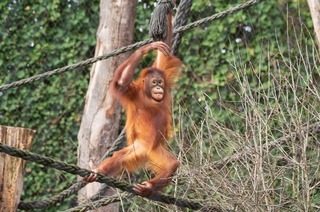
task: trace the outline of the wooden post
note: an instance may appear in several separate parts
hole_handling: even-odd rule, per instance
[[[115,69],[130,55],[127,53],[95,63],[92,67],[91,71],[89,87],[86,96],[86,102],[78,135],[78,166],[83,168],[92,169],[96,167],[102,157],[116,139],[119,133],[119,125],[121,108],[119,104],[114,104],[112,96],[108,93],[109,89],[109,85],[112,79]],[[135,16],[138,0],[100,0],[100,20],[97,35],[97,43],[95,53],[95,58],[115,49],[131,44],[133,41]],[[101,188],[102,184],[94,182],[87,185],[79,191],[78,198],[79,203],[85,202]],[[96,212],[101,211],[119,211],[118,203],[114,203],[94,210]],[[113,195],[117,191],[110,189],[101,195],[108,196]]]
[[[320,1],[318,0],[308,0],[308,4],[310,9],[311,15],[313,21],[314,29],[316,37],[317,45],[318,43],[318,47],[320,50]]]
[[[22,190],[23,184],[23,177],[25,165],[25,161],[19,158],[12,157],[4,153],[0,153],[0,211],[13,212],[17,211],[17,207],[20,200],[20,195]],[[29,150],[35,133],[35,131],[30,129],[23,128],[2,126],[0,124],[0,142],[7,145],[21,149],[25,150]]]

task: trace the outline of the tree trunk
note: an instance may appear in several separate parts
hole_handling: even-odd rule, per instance
[[[120,106],[112,104],[112,98],[108,92],[110,83],[112,79],[115,69],[127,58],[128,54],[124,54],[102,61],[100,61],[94,64],[91,71],[89,87],[86,96],[86,102],[78,137],[79,144],[78,149],[78,165],[83,168],[92,169],[96,166],[101,158],[117,137],[119,133]],[[95,53],[95,57],[100,56],[108,52],[132,43],[134,35],[134,24],[137,2],[137,0],[100,0],[100,21],[97,33],[97,43]],[[87,200],[98,191],[101,186],[99,183],[90,183],[79,192],[78,197],[79,202]],[[114,205],[110,205],[95,211],[118,211],[118,203]],[[107,195],[111,195],[109,192]]]
[[[25,165],[25,161],[19,158],[12,157],[4,153],[0,153],[0,211],[14,212],[17,211],[17,207],[20,200],[20,195],[22,190],[23,184],[23,177]],[[0,142],[4,144],[24,150],[30,150],[35,131],[28,129],[24,128],[12,127],[0,126]]]
[[[320,48],[320,1],[318,0],[308,0],[308,4],[310,9],[311,15],[313,22],[316,38],[319,50]]]

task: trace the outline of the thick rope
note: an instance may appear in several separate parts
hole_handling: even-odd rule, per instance
[[[111,57],[116,56],[123,53],[142,46],[152,42],[152,38],[148,40],[142,41],[128,46],[122,47],[118,49],[106,54],[95,58],[91,58],[80,62],[50,71],[41,74],[28,78],[24,79],[11,83],[1,86],[0,87],[0,91],[3,91],[12,88],[17,87],[40,80],[50,77],[54,75],[60,74],[70,70],[72,70],[80,67],[89,65],[97,62],[101,60],[107,59]]]
[[[79,181],[74,184],[67,189],[52,197],[43,200],[37,201],[25,202],[21,201],[18,206],[19,209],[36,209],[45,208],[49,206],[51,206],[63,201],[65,199],[76,193],[88,183],[82,182],[84,181]],[[111,147],[102,158],[101,158],[99,162],[108,157],[111,157],[114,152],[120,149],[124,146],[125,136],[125,131],[124,128]],[[103,186],[96,194],[91,197],[89,201],[93,201],[97,199],[100,195],[103,189],[104,190],[109,186]]]
[[[96,209],[100,207],[108,205],[112,203],[118,202],[122,199],[127,199],[133,196],[130,194],[126,194],[128,195],[114,195],[110,197],[106,197],[99,200],[93,202],[89,202],[80,206],[75,207],[67,210],[64,212],[84,212],[84,211]]]
[[[194,22],[181,27],[176,28],[173,33],[180,33],[189,29],[191,29],[199,26],[213,21],[214,20],[222,18],[228,15],[236,12],[245,8],[247,8],[265,0],[251,0],[247,2],[231,8],[227,10],[213,15],[209,17],[204,18]]]
[[[58,195],[65,195],[64,197],[60,197],[56,196],[52,197],[52,202],[45,200],[37,202],[29,202],[25,203],[23,202],[18,205],[19,209],[29,209],[44,208],[48,206],[53,205],[59,202],[64,198],[65,198],[77,192],[77,185],[76,184],[69,188],[69,189],[75,189],[74,193],[72,193],[72,190],[70,191],[66,190],[65,193],[61,192],[62,193]],[[232,163],[236,162],[240,160],[245,156],[255,154],[254,150],[251,148],[245,150],[240,152],[233,155],[220,160],[213,163],[213,167],[219,169],[223,168],[223,167],[232,162]],[[292,134],[294,135],[290,135],[282,137],[276,140],[263,145],[263,149],[267,148],[271,150],[275,148],[285,142],[293,136],[294,136],[299,133],[296,132]],[[320,127],[320,122],[316,122],[308,126],[303,127],[302,126],[300,131],[315,133],[319,131]],[[201,211],[212,211],[213,207],[203,207],[202,206]],[[219,207],[214,207],[214,211],[219,211]],[[121,135],[120,135],[117,140],[122,140]],[[93,197],[89,200],[93,200],[97,197]],[[83,182],[79,182],[77,183],[81,183]],[[79,208],[82,206],[78,206]],[[85,203],[88,204],[90,203]]]
[[[172,1],[162,1],[160,0],[157,5],[152,14],[150,21],[149,28],[150,26],[149,33],[150,37],[155,41],[163,41],[167,39],[168,33],[168,25],[166,15],[173,9],[174,5]]]
[[[69,173],[78,175],[82,177],[89,175],[92,172],[86,169],[82,169],[75,165],[69,164],[46,157],[24,150],[20,150],[16,148],[8,146],[0,142],[0,152],[3,152],[12,156],[21,158],[25,160],[31,161],[49,167],[68,172]],[[189,208],[195,210],[201,209],[205,207],[201,204],[194,201],[190,201],[165,195],[160,194],[156,194],[149,198],[151,200],[157,201],[168,204],[172,204],[184,208]],[[97,177],[96,182],[104,183],[112,187],[115,187],[123,191],[126,191],[133,194],[139,195],[133,191],[133,186],[123,181],[118,181],[114,179],[105,176],[101,174],[97,173]],[[216,207],[211,207],[216,211]]]
[[[65,198],[77,192],[77,188],[78,184],[83,182],[78,182],[79,183],[70,187],[70,191],[66,190],[60,193],[61,197],[57,195],[53,197],[48,200],[44,200],[37,202],[25,202],[27,203],[22,202],[18,205],[19,209],[31,209],[42,208],[53,205],[59,202]],[[240,160],[245,156],[255,154],[254,149],[250,148],[246,148],[246,149],[231,156],[226,157],[220,160],[213,163],[213,167],[218,169],[222,168],[230,163],[234,163]],[[275,148],[285,142],[293,136],[299,133],[297,131],[291,135],[284,136],[276,140],[263,145],[263,149],[267,149],[271,150]],[[307,126],[301,127],[300,131],[315,133],[319,131],[320,127],[320,122],[316,122]],[[123,138],[123,134],[122,132],[115,142],[115,144]],[[206,211],[207,207],[204,207],[200,210]],[[116,149],[121,147],[119,146],[110,152],[118,150]],[[110,153],[105,155],[105,157],[111,156]],[[89,199],[95,199],[97,195],[91,198]],[[220,208],[215,208],[216,212]],[[208,208],[211,210],[213,207]],[[113,149],[113,147],[110,148]]]
[[[189,14],[193,0],[182,0],[179,5],[178,8],[177,13],[175,17],[174,24],[174,28],[177,28],[185,25],[187,22]],[[177,33],[173,36],[172,43],[172,51],[174,55],[177,55],[178,53],[178,48],[181,42],[182,37],[182,33]]]
[[[92,64],[101,60],[107,59],[111,57],[115,56],[142,46],[152,42],[152,38],[147,40],[143,41],[127,46],[123,47],[111,52],[99,57],[93,58],[88,59],[81,62],[50,71],[28,78],[20,80],[15,82],[0,86],[0,91],[2,91],[13,88],[17,87],[43,79],[47,78],[54,75],[60,74],[73,69]],[[251,0],[245,3],[229,9],[223,12],[218,13],[211,16],[192,23],[178,28],[174,30],[173,34],[180,33],[189,29],[194,28],[212,21],[216,19],[222,18],[228,15],[240,10],[251,6],[264,0]]]
[[[32,209],[39,209],[54,205],[58,203],[63,201],[66,198],[72,195],[77,193],[78,191],[79,190],[87,184],[86,182],[81,181],[74,184],[69,188],[60,193],[59,194],[47,199],[39,201],[24,202],[20,202],[18,206],[19,209],[27,210]]]

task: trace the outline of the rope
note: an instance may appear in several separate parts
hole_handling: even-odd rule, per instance
[[[155,41],[162,41],[167,40],[168,32],[168,26],[167,19],[166,17],[169,12],[171,12],[174,6],[172,0],[170,1],[159,1],[158,4],[154,10],[151,17],[149,27],[150,27],[149,32],[150,37]]]
[[[89,210],[91,210],[104,206],[108,205],[112,203],[119,202],[121,199],[126,198],[126,199],[132,197],[132,195],[128,194],[130,195],[125,195],[117,196],[119,195],[114,195],[110,197],[103,198],[94,202],[89,202],[83,205],[72,208],[65,211],[66,212],[81,212]]]
[[[38,209],[53,205],[74,194],[87,183],[79,182],[72,186],[68,189],[53,197],[48,200],[44,200],[37,202],[36,201],[32,202],[20,202],[18,208],[21,209]],[[246,156],[249,155],[255,154],[254,150],[250,148],[246,148],[246,149],[238,153],[220,160],[213,163],[213,167],[219,169],[223,168],[223,167],[232,162],[236,162]],[[267,148],[271,150],[276,147],[280,145],[291,137],[297,134],[297,131],[291,135],[285,136],[280,138],[276,140],[263,145],[263,149]],[[300,131],[307,131],[313,133],[318,132],[320,128],[320,122],[316,122],[308,126],[305,126],[300,129]],[[111,149],[117,150],[114,146],[118,146],[117,148],[122,148],[116,144],[117,143],[122,143],[124,134],[122,131],[115,143],[107,153],[112,152]],[[215,212],[221,210],[217,207],[211,207],[202,207],[200,211],[212,211],[213,208]],[[90,198],[91,201],[97,198],[98,194]],[[105,157],[111,156],[110,153],[103,156]],[[0,152],[2,152],[1,147],[1,142],[0,145]],[[63,197],[59,197],[60,194]],[[86,205],[90,203],[86,203]]]
[[[25,202],[21,201],[18,206],[19,209],[36,209],[45,208],[49,206],[51,206],[63,201],[64,199],[69,197],[72,195],[77,193],[80,189],[84,187],[87,183],[83,182],[84,181],[79,181],[74,184],[67,189],[52,197],[43,200],[37,201]],[[101,159],[99,162],[108,157],[111,157],[114,152],[120,149],[124,146],[125,131],[124,128],[111,147]],[[97,199],[100,195],[102,191],[102,190],[106,189],[107,186],[103,186],[96,194],[91,197],[89,201],[93,201]]]
[[[152,42],[151,38],[148,40],[142,41],[128,46],[122,47],[118,49],[106,54],[95,58],[91,58],[80,62],[50,71],[41,74],[28,78],[4,85],[0,87],[0,91],[3,91],[8,89],[17,87],[40,80],[50,77],[54,75],[60,74],[70,70],[89,65],[97,62],[101,60],[107,59],[111,57],[116,56],[123,53],[142,46]]]
[[[200,26],[200,25],[208,23],[213,21],[214,20],[222,18],[228,15],[236,12],[243,9],[253,5],[265,0],[251,0],[247,2],[231,8],[227,10],[213,15],[209,17],[204,18],[194,22],[178,28],[174,30],[174,34],[183,32],[184,31]]]
[[[63,201],[66,198],[72,195],[77,193],[78,191],[79,190],[87,184],[86,182],[81,181],[72,185],[71,187],[60,193],[59,194],[47,199],[39,201],[24,202],[20,202],[18,206],[19,209],[27,210],[34,209],[39,209],[54,205],[58,203]]]
[[[60,74],[73,69],[92,64],[101,60],[107,59],[114,56],[118,55],[131,50],[142,46],[152,42],[152,38],[144,41],[138,42],[134,44],[120,48],[116,50],[99,57],[93,58],[88,59],[74,64],[50,71],[28,78],[24,79],[4,85],[0,87],[0,91],[2,91],[13,88],[18,87],[36,81],[47,78],[54,75]],[[234,7],[227,10],[202,19],[192,23],[178,28],[174,30],[173,34],[180,33],[187,30],[200,26],[201,24],[205,24],[212,21],[216,19],[222,18],[237,11],[251,6],[264,0],[251,0],[247,2]]]
[[[180,27],[186,24],[189,14],[190,10],[193,0],[182,0],[179,5],[175,19],[174,26],[176,28]],[[173,54],[176,55],[178,54],[178,48],[181,42],[182,37],[182,33],[176,33],[173,37],[172,48]]]
[[[22,150],[16,149],[18,148],[8,146],[0,142],[0,152],[3,152],[12,156],[21,158],[25,160],[31,161],[49,167],[68,172],[69,173],[78,175],[83,177],[93,172],[86,169],[82,169],[75,165],[69,164],[36,154],[28,151]],[[148,198],[151,200],[157,201],[168,204],[172,204],[184,208],[189,208],[195,210],[206,208],[201,204],[197,202],[183,199],[177,198],[170,196],[160,194],[156,194]],[[114,179],[104,176],[101,174],[97,173],[97,182],[104,183],[112,187],[115,187],[123,191],[126,191],[133,194],[137,195],[132,188],[133,186],[123,181],[118,181]],[[216,211],[216,207],[209,207],[212,208]]]

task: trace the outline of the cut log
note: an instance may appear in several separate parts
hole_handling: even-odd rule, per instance
[[[20,200],[20,195],[22,190],[23,184],[23,176],[25,168],[25,161],[21,159],[16,157],[12,157],[4,153],[0,153],[0,211],[13,212],[17,211],[17,207]],[[2,126],[0,124],[0,142],[4,144],[24,150],[30,150],[32,141],[35,135],[35,131],[30,129],[14,127]]]

